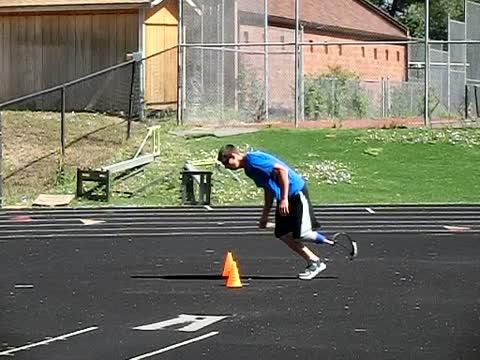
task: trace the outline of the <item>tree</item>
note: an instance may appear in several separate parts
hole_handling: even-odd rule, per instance
[[[411,36],[420,38],[424,37],[425,33],[424,29],[425,25],[424,19],[425,7],[425,0],[371,0],[373,4],[378,6],[400,21],[409,28]],[[447,24],[448,14],[452,18],[458,20],[463,21],[464,17],[464,0],[430,0],[430,36],[432,39],[447,40]]]

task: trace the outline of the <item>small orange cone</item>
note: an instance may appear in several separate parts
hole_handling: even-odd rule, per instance
[[[232,266],[234,261],[232,252],[228,251],[230,252],[227,252],[224,264],[223,272],[222,273],[222,277],[228,277]]]
[[[234,261],[227,280],[226,285],[227,288],[239,288],[243,287],[243,285],[241,281],[237,265],[238,264]]]

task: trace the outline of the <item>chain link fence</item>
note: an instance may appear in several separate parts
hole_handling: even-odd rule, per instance
[[[356,14],[346,14],[335,22],[323,15],[309,13],[307,3],[301,2],[297,10],[295,0],[283,1],[281,5],[272,1],[255,1],[198,0],[193,7],[189,1],[182,1],[184,30],[181,51],[184,56],[182,77],[183,89],[180,96],[182,124],[212,124],[222,125],[247,123],[348,120],[396,120],[423,125],[425,116],[425,41],[409,38],[405,28],[404,35],[398,35],[396,41],[380,23],[342,24]],[[450,121],[462,121],[474,118],[475,85],[480,85],[480,44],[465,44],[472,40],[480,40],[480,5],[468,1],[464,19],[448,19],[448,41],[429,44],[429,56],[428,117],[437,122]],[[359,31],[341,32],[342,25],[359,27]]]
[[[140,116],[141,106],[140,61],[132,60],[76,80],[42,91],[0,104],[0,114],[3,144],[2,164],[3,184],[3,197],[11,204],[31,203],[32,197],[50,189],[73,183],[77,167],[102,166],[105,161],[114,157],[131,133],[131,120]]]

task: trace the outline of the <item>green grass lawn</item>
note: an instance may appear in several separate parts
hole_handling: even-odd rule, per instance
[[[480,203],[480,129],[456,130],[452,129],[434,130],[412,129],[358,130],[329,129],[307,130],[267,129],[251,134],[221,138],[209,137],[186,139],[169,134],[174,127],[172,121],[162,123],[161,154],[159,161],[146,167],[144,173],[114,185],[114,193],[110,205],[180,205],[180,170],[185,160],[214,160],[221,145],[232,143],[244,149],[256,149],[265,150],[283,159],[308,179],[311,199],[315,204],[394,203]],[[39,170],[30,165],[11,178],[6,174],[7,205],[27,205],[40,193],[75,193],[76,166],[95,167],[131,157],[146,133],[146,125],[137,124],[134,128],[134,137],[128,142],[123,140],[124,124],[114,119],[98,116],[94,119],[77,117],[68,123],[68,129],[77,139],[95,129],[101,129],[83,138],[67,149],[68,158],[65,164],[65,174],[59,179],[57,168],[58,154],[43,160],[44,180],[39,187]],[[23,130],[21,137],[11,135],[26,128],[21,119],[29,117],[24,114],[15,117],[10,113],[11,121],[7,115],[5,138],[6,154],[6,171],[13,174],[15,168],[25,168],[21,161],[36,164],[35,157],[41,158],[47,152],[35,148],[58,149],[58,135],[48,137],[35,130],[36,125],[43,130],[51,128],[48,122],[59,123],[55,116],[42,118],[42,122],[29,120],[28,131]],[[237,172],[240,181],[224,171],[211,166],[214,171],[212,205],[231,204],[261,204],[264,195],[241,171]],[[72,206],[107,205],[100,203],[76,199]],[[28,202],[18,202],[23,193],[28,195]],[[112,120],[115,128],[119,126],[118,135],[111,130]],[[135,190],[152,183],[141,192]],[[131,198],[127,193],[135,193]]]
[[[208,138],[189,142],[190,148],[205,151],[216,150],[227,141],[245,147],[266,150],[282,158],[309,178],[309,185],[312,201],[317,204],[336,203],[441,203],[480,202],[480,196],[480,132],[476,130],[457,131],[453,130],[395,130],[266,130],[253,134],[223,139],[214,139]],[[328,179],[335,179],[335,171],[350,174],[349,182],[328,183]],[[324,176],[318,176],[326,160],[332,162],[336,168],[324,170]],[[241,203],[250,203],[252,199],[246,199]]]

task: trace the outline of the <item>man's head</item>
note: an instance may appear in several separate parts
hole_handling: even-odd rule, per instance
[[[233,145],[229,144],[220,148],[217,160],[223,164],[227,168],[232,170],[236,170],[243,167],[243,159],[244,155]]]

